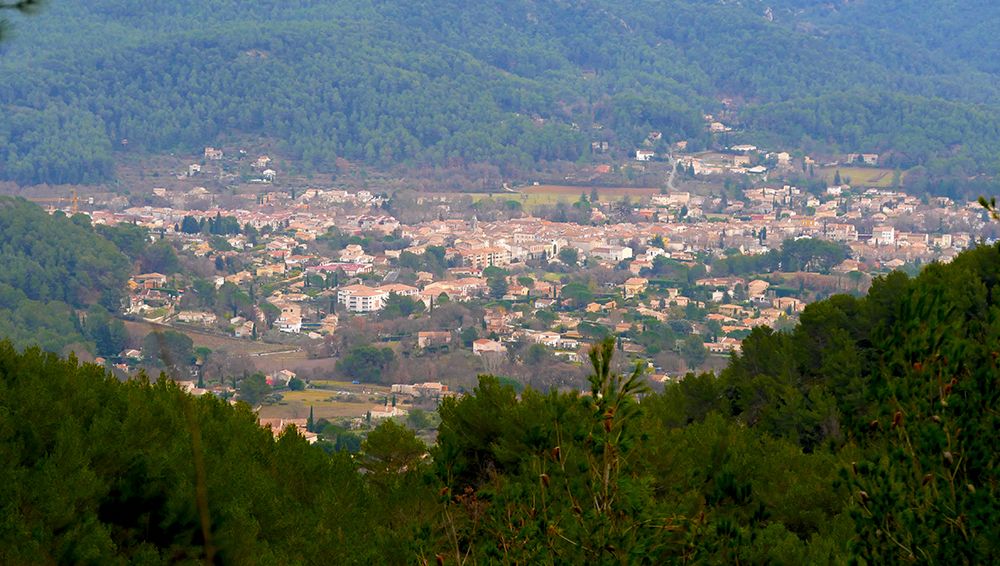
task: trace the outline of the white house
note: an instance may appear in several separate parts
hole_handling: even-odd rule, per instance
[[[281,309],[281,313],[275,321],[275,325],[281,332],[292,333],[300,333],[302,326],[301,306],[292,302],[275,304]]]
[[[473,342],[473,353],[477,355],[481,355],[485,353],[502,353],[506,351],[506,348],[500,342],[488,339],[478,339]]]
[[[894,245],[896,240],[896,233],[894,227],[890,226],[877,226],[873,228],[872,242],[877,245]]]
[[[631,247],[625,246],[603,246],[599,247],[595,247],[590,250],[590,256],[615,262],[619,262],[633,257],[633,251]]]

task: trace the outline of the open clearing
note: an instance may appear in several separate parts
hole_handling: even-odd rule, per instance
[[[596,189],[600,200],[619,200],[626,196],[635,199],[647,198],[653,195],[660,194],[660,188],[642,187],[620,187],[553,185],[535,185],[520,188],[515,192],[473,193],[453,193],[456,195],[467,196],[478,202],[487,199],[493,199],[499,201],[517,201],[527,208],[538,206],[553,205],[559,202],[575,202],[584,193],[589,199],[592,190]]]
[[[610,197],[620,198],[623,196],[647,196],[660,193],[660,189],[649,187],[617,187],[554,185],[535,185],[519,189],[522,194],[552,194],[573,196],[578,198],[580,194],[585,194],[589,195],[592,190],[596,189],[599,195],[607,195]]]
[[[252,361],[259,371],[269,373],[283,369],[287,369],[300,374],[307,379],[313,376],[319,376],[334,375],[337,358],[322,358],[310,359],[304,351],[290,353],[260,356],[253,357]]]
[[[886,168],[852,167],[833,167],[820,169],[818,172],[828,183],[832,184],[837,173],[839,171],[842,182],[853,186],[870,187],[879,187],[883,188],[893,186],[894,174],[895,170]],[[905,177],[905,172],[901,172],[900,183]]]
[[[267,373],[282,369],[288,369],[298,372],[318,369],[323,370],[332,369],[335,359],[309,359],[306,352],[297,346],[284,344],[274,344],[234,338],[207,332],[203,332],[187,327],[177,327],[143,321],[135,321],[123,320],[134,344],[140,344],[149,332],[171,330],[183,333],[191,338],[195,347],[205,347],[215,351],[225,351],[235,354],[241,354],[249,356],[258,370]]]
[[[392,397],[388,387],[367,384],[361,385],[329,381],[315,382],[315,384],[323,384],[325,388],[311,388],[306,390],[284,392],[282,402],[276,405],[268,405],[261,407],[259,413],[262,418],[306,418],[312,406],[315,419],[324,418],[329,419],[364,416],[367,411],[384,406],[384,399]],[[330,389],[326,388],[329,383]]]
[[[137,321],[123,320],[126,328],[132,337],[137,337],[140,342],[148,334],[155,331],[162,332],[172,330],[188,335],[194,343],[194,347],[205,347],[215,350],[219,349],[253,355],[275,352],[294,350],[293,346],[274,344],[238,339],[217,334],[193,330],[187,327],[183,328],[143,321]]]

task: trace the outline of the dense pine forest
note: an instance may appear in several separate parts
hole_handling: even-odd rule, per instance
[[[43,16],[15,19],[0,52],[0,178],[23,183],[92,183],[112,178],[116,152],[192,151],[227,141],[265,138],[309,170],[333,172],[338,156],[379,166],[496,164],[508,176],[524,175],[548,161],[588,159],[591,140],[606,140],[628,150],[654,130],[663,132],[662,144],[684,139],[694,149],[711,143],[701,116],[724,111],[723,98],[732,102],[733,139],[782,144],[791,148],[882,152],[889,167],[923,167],[928,192],[962,193],[964,183],[992,178],[999,161],[994,141],[1000,133],[996,29],[1000,8],[989,0],[827,3],[811,0],[728,2],[709,0],[476,1],[285,1],[181,0],[142,6],[123,0],[61,0],[48,3]]]
[[[302,563],[865,563],[993,563],[1000,552],[997,445],[1000,391],[1000,246],[980,246],[946,265],[932,264],[914,279],[898,272],[877,280],[866,297],[837,296],[809,306],[790,333],[757,328],[721,375],[692,375],[656,394],[648,390],[641,370],[615,372],[613,339],[593,348],[590,393],[516,391],[499,379],[484,375],[472,395],[442,401],[437,443],[427,448],[404,426],[389,421],[371,432],[357,454],[323,451],[289,430],[276,441],[245,404],[187,395],[169,381],[140,377],[123,383],[90,366],[31,349],[21,353],[5,341],[0,350],[0,563],[195,563],[283,564]]]
[[[125,294],[125,285],[131,266],[129,258],[121,249],[135,253],[146,248],[145,231],[133,226],[94,228],[86,215],[67,216],[61,212],[50,215],[37,206],[22,199],[0,196],[0,291],[0,335],[21,347],[32,344],[57,352],[72,344],[97,343],[96,349],[101,355],[118,354],[126,339],[121,322],[113,323],[109,313],[118,309]]]

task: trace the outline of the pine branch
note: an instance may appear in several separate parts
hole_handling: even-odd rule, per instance
[[[1000,211],[997,207],[996,198],[992,196],[988,201],[984,196],[980,196],[978,200],[979,204],[988,212],[992,219],[996,220],[1000,220]]]
[[[16,11],[21,14],[28,15],[36,13],[47,0],[0,0],[0,12],[5,11]],[[0,41],[2,41],[10,28],[8,20],[4,18],[0,18]]]

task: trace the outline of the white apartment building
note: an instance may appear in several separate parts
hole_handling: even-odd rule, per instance
[[[351,285],[338,290],[338,302],[344,305],[349,312],[364,313],[377,312],[383,309],[389,295],[388,291],[369,287],[364,285]]]
[[[896,230],[891,226],[877,226],[873,228],[872,241],[875,245],[894,245],[896,241]]]

